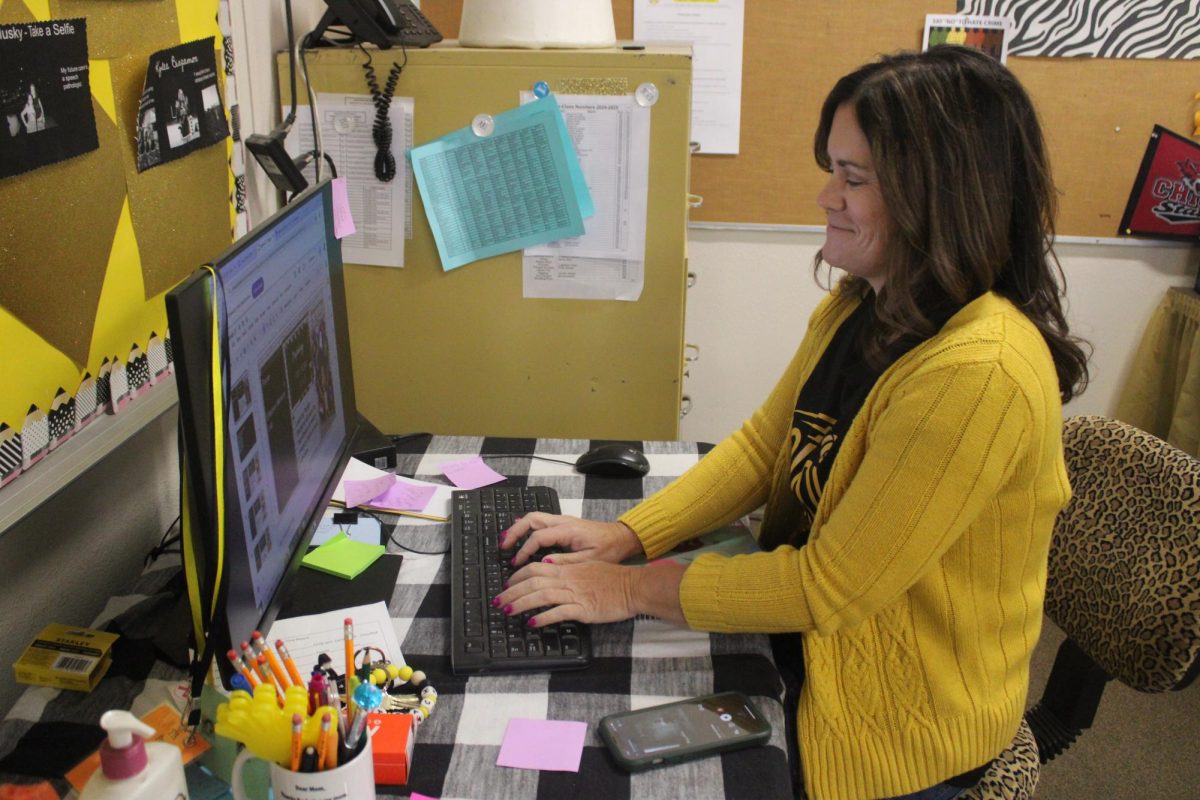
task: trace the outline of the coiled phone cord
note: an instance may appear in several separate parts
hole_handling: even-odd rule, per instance
[[[377,150],[374,162],[375,176],[382,182],[390,182],[396,176],[396,161],[391,151],[392,131],[389,115],[391,100],[400,75],[407,61],[407,54],[404,50],[404,61],[392,64],[383,90],[381,92],[372,60],[372,56],[360,43],[359,47],[367,57],[367,61],[362,65],[376,110],[372,133]]]

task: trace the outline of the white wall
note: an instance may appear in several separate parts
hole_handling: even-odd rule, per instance
[[[243,140],[252,133],[268,134],[282,120],[275,70],[275,53],[287,51],[288,44],[283,0],[233,0],[230,7],[236,60],[235,75]],[[272,184],[250,155],[246,152],[247,196],[248,215],[252,226],[272,213],[278,207],[278,196]],[[315,27],[326,8],[324,0],[292,0],[294,36],[298,40]],[[303,98],[304,88],[298,76],[297,94]]]
[[[697,278],[688,295],[686,341],[699,346],[699,360],[690,365],[683,392],[692,399],[691,412],[681,421],[681,439],[716,442],[736,428],[766,397],[800,341],[809,314],[825,291],[814,282],[811,262],[824,237],[820,233],[722,230],[692,230],[689,236],[689,269]],[[1067,281],[1068,319],[1074,333],[1092,342],[1091,383],[1086,392],[1066,407],[1066,414],[1112,414],[1146,322],[1169,286],[1192,286],[1200,260],[1200,250],[1183,246],[1150,244],[1083,244],[1067,242],[1056,246]]]

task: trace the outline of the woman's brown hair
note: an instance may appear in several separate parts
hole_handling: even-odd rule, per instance
[[[848,104],[870,144],[875,170],[891,220],[885,282],[875,301],[876,336],[866,344],[868,360],[881,363],[890,347],[903,338],[931,336],[947,314],[991,290],[1007,298],[1037,326],[1052,353],[1063,402],[1081,393],[1087,383],[1087,356],[1081,340],[1070,335],[1061,303],[1065,280],[1053,248],[1056,196],[1042,132],[1032,102],[1013,74],[991,57],[965,47],[937,46],[926,52],[885,56],[840,79],[824,102],[814,145],[817,164],[829,170],[828,140],[835,111]],[[867,293],[866,281],[849,276],[842,281],[845,289]]]

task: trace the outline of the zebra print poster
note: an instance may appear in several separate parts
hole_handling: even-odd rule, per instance
[[[959,14],[1001,16],[1010,20],[1014,28],[1007,54],[1019,56],[1200,59],[1200,0],[956,0]]]

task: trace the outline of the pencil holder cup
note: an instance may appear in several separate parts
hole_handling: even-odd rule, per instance
[[[352,800],[356,798],[371,798],[375,797],[374,762],[370,736],[363,736],[364,744],[344,763],[334,769],[312,772],[294,772],[270,761],[270,784],[273,791],[274,800]],[[242,772],[247,760],[257,757],[248,749],[244,749],[234,762],[231,779],[234,800],[266,800],[249,796],[243,785]]]

